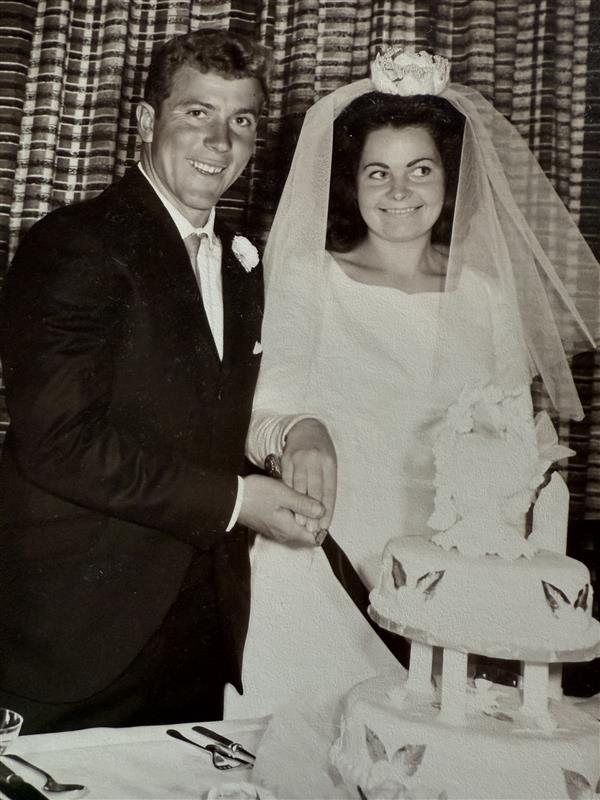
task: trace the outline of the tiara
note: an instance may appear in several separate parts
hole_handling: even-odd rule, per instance
[[[445,88],[449,79],[450,66],[447,59],[438,55],[431,55],[424,51],[416,52],[415,47],[407,47],[397,46],[388,48],[383,52],[378,54],[371,65],[371,80],[375,88],[381,92],[405,96],[419,94],[430,94],[439,95]]]

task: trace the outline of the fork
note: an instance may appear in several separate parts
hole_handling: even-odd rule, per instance
[[[220,753],[218,745],[211,744],[203,745],[187,737],[179,731],[175,729],[169,729],[165,732],[171,737],[193,745],[210,753],[212,758],[212,762],[214,767],[220,770],[226,770],[238,768],[251,768],[252,765],[245,762],[240,762],[233,758]]]
[[[46,791],[51,792],[65,792],[83,790],[87,788],[83,785],[74,783],[62,783],[57,781],[46,771],[40,767],[28,761],[21,756],[14,754],[4,753],[2,758],[9,758],[24,765],[37,772],[46,778],[46,781],[42,788]]]

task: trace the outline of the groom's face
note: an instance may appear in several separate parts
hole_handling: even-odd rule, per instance
[[[241,174],[253,152],[263,94],[259,81],[254,78],[228,79],[217,73],[202,73],[188,66],[182,66],[175,74],[170,94],[163,102],[158,113],[146,102],[139,103],[138,112],[138,126],[142,142],[142,163],[147,172],[163,193],[196,228],[205,223],[212,208],[226,190]]]

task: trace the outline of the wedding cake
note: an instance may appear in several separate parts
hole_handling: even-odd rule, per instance
[[[340,734],[331,751],[332,761],[354,798],[591,798],[600,789],[599,722],[560,696],[560,662],[589,660],[600,654],[600,624],[592,616],[592,591],[589,572],[583,564],[565,555],[568,502],[567,486],[556,471],[549,481],[546,473],[553,462],[573,452],[560,446],[549,416],[542,412],[534,420],[528,388],[510,394],[492,385],[465,391],[434,433],[436,503],[428,523],[432,533],[392,539],[384,549],[379,582],[370,595],[370,613],[380,626],[411,639],[410,672],[404,682],[382,676],[358,684],[345,698]],[[495,684],[483,678],[470,679],[469,653],[523,662],[517,686]],[[441,676],[434,669],[434,648],[442,648]]]

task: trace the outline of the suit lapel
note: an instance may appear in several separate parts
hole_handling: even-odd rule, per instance
[[[123,180],[123,186],[140,210],[142,215],[141,222],[145,231],[145,257],[161,272],[168,292],[181,310],[181,318],[193,327],[191,332],[196,342],[195,351],[199,354],[209,355],[220,365],[220,359],[208,321],[200,291],[196,279],[185,245],[174,222],[154,190],[136,166],[128,171]]]
[[[224,335],[223,366],[229,368],[238,362],[252,359],[255,342],[260,339],[263,294],[262,281],[262,269],[259,265],[248,273],[233,252],[231,245],[234,237],[228,228],[220,224],[216,228],[223,247],[223,264],[222,268],[223,284],[223,303],[224,307],[223,320]]]
[[[142,234],[142,262],[153,265],[153,269],[161,275],[164,286],[182,312],[181,317],[190,328],[195,341],[194,350],[205,359],[210,356],[220,368],[221,363],[187,251],[176,226],[158,196],[138,168],[134,167],[127,172],[120,184],[123,190],[130,213],[135,211]],[[223,318],[224,338],[222,367],[229,367],[246,352],[251,353],[254,342],[247,339],[253,334],[248,329],[250,320],[255,318],[260,329],[260,309],[256,302],[253,275],[247,273],[231,250],[233,234],[226,224],[220,222],[217,215],[214,228],[222,247],[222,262],[221,267],[223,298]]]
[[[222,277],[224,316],[224,333],[223,366],[228,368],[244,350],[246,332],[246,308],[248,304],[248,275],[232,251],[231,245],[233,236],[230,230],[219,223],[215,228],[222,245]]]

